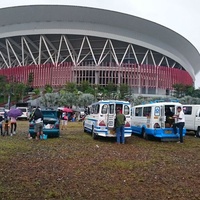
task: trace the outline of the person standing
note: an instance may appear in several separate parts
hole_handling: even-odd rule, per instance
[[[41,139],[39,138],[43,138],[43,115],[39,107],[37,107],[34,112],[32,116],[33,120],[34,118],[35,126],[36,140]]]
[[[0,116],[0,127],[1,135],[3,136],[4,135],[3,132],[3,121],[4,121],[2,116]]]
[[[4,108],[4,120],[5,122],[8,118],[8,116],[6,110]]]
[[[10,135],[12,136],[14,134],[15,135],[16,134],[17,122],[16,118],[15,117],[11,117],[10,121],[11,127],[11,131]]]
[[[177,134],[177,126],[179,129],[180,141],[177,142],[179,143],[183,143],[183,128],[185,125],[185,116],[183,111],[181,107],[179,107],[181,106],[177,107],[177,115],[172,116],[177,120],[177,123],[174,123],[173,128],[175,134]]]
[[[9,133],[9,121],[10,120],[6,119],[4,125],[4,135],[7,135],[8,137]]]
[[[124,144],[125,142],[124,131],[124,127],[126,118],[125,115],[120,112],[120,109],[117,109],[117,113],[115,121],[115,125],[117,138],[117,143],[120,144],[120,143]]]
[[[68,118],[68,114],[65,112],[64,111],[62,115],[61,126],[61,130],[65,130],[67,126]]]

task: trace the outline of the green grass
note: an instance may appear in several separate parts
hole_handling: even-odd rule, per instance
[[[199,175],[200,156],[198,153],[200,146],[200,139],[194,137],[190,135],[185,137],[184,144],[178,144],[175,142],[161,142],[154,140],[148,141],[134,135],[127,139],[126,145],[115,145],[115,138],[100,138],[97,140],[93,140],[91,135],[83,132],[82,123],[68,123],[67,131],[62,131],[60,138],[53,138],[42,141],[30,140],[27,139],[28,127],[28,121],[18,121],[18,126],[17,135],[12,137],[8,136],[0,137],[0,199],[54,199],[62,199],[66,200],[77,199],[159,199],[199,199]]]

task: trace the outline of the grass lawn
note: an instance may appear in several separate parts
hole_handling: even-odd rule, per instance
[[[185,138],[184,144],[178,144],[175,142],[162,142],[154,140],[145,140],[139,137],[133,135],[126,139],[126,145],[115,145],[115,138],[101,138],[97,140],[93,140],[91,135],[83,132],[82,123],[76,122],[69,122],[66,130],[61,132],[60,138],[53,138],[39,141],[27,139],[28,122],[24,121],[18,121],[17,135],[10,137],[11,136],[0,137],[0,199],[11,200],[43,200],[47,199],[80,200],[88,199],[95,200],[116,200],[120,199],[127,200],[131,199],[142,200],[164,200],[168,199],[185,200],[195,200],[200,199],[200,156],[199,152],[200,146],[200,139],[188,134]]]

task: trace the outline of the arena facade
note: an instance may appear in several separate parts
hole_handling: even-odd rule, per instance
[[[34,77],[33,87],[43,87],[47,84],[54,86],[61,86],[69,82],[74,82],[78,84],[85,80],[89,81],[93,85],[99,85],[104,86],[111,82],[117,85],[122,84],[128,84],[135,94],[144,95],[165,95],[167,90],[172,90],[172,84],[181,83],[187,85],[193,85],[195,74],[199,71],[200,55],[193,45],[183,37],[175,32],[167,28],[147,20],[133,16],[117,12],[94,8],[62,5],[31,5],[29,6],[23,6],[4,8],[0,9],[0,75],[5,75],[9,80],[27,83],[28,78],[31,72]]]

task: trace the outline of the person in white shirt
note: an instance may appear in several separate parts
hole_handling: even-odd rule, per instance
[[[173,116],[176,120],[177,118],[177,123],[176,123],[173,125],[174,133],[177,134],[177,126],[179,129],[180,141],[177,143],[183,143],[183,128],[185,125],[185,116],[183,111],[181,107],[179,107],[181,106],[177,107],[177,112],[178,114]]]

